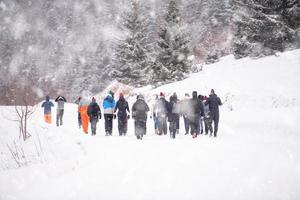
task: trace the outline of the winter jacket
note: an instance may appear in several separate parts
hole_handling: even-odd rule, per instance
[[[208,116],[210,113],[209,106],[204,103],[206,102],[203,102],[204,114],[204,116]]]
[[[208,105],[209,107],[210,112],[215,113],[219,113],[219,106],[223,104],[222,103],[219,97],[215,94],[211,94],[205,103],[205,105]]]
[[[44,109],[44,114],[51,114],[51,107],[54,107],[54,104],[51,102],[49,97],[47,95],[46,99],[45,103],[44,101],[41,107],[45,108]]]
[[[197,120],[195,119],[200,118],[200,116],[204,116],[204,112],[203,105],[202,101],[197,98],[197,97],[193,96],[193,97],[194,98],[190,99],[189,104],[190,108],[188,116],[190,120]]]
[[[101,110],[99,106],[96,102],[91,102],[88,107],[87,113],[90,119],[91,122],[93,119],[97,119],[97,121],[100,117],[101,119]]]
[[[190,104],[189,106],[190,98],[186,98],[182,100],[181,101],[179,104],[180,110],[180,114],[186,117],[189,113],[190,108],[189,110]]]
[[[130,112],[128,103],[125,99],[124,97],[119,97],[121,98],[117,101],[114,111],[115,113],[118,109],[118,117],[121,118],[125,118],[127,117],[127,113],[126,111]]]
[[[179,110],[178,105],[177,101],[178,103],[177,97],[173,96],[170,97],[170,102],[168,104],[168,120],[169,122],[173,122],[179,119]]]
[[[57,110],[63,110],[64,108],[64,104],[66,101],[65,97],[61,96],[58,96],[55,100],[56,103],[57,101]]]
[[[147,119],[147,113],[149,110],[149,108],[146,102],[143,99],[139,99],[133,104],[132,109],[132,117],[137,121],[146,121]]]
[[[154,116],[161,117],[167,117],[168,111],[168,102],[164,99],[166,98],[161,98],[157,100],[157,102],[154,107]]]
[[[115,101],[111,95],[108,95],[104,100],[103,102],[104,114],[112,114],[114,113]]]

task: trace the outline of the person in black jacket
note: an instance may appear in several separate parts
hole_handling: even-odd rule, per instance
[[[114,111],[114,114],[118,109],[117,117],[118,115],[118,126],[119,136],[125,136],[127,132],[127,123],[129,116],[127,113],[127,112],[130,113],[130,112],[129,108],[128,103],[125,99],[123,94],[121,92],[120,95],[119,99],[116,104]]]
[[[131,111],[132,109],[132,116],[135,121],[134,123],[135,127],[135,134],[137,138],[138,139],[142,140],[144,135],[145,135],[146,131],[147,113],[149,110],[149,108],[147,104],[144,100],[144,98],[142,95],[138,95],[137,97],[137,101],[133,104]]]
[[[211,115],[211,118],[214,123],[214,130],[213,128],[214,133],[214,137],[217,137],[218,128],[219,118],[219,106],[223,105],[220,99],[215,93],[214,89],[211,89],[211,93],[210,93],[209,97],[205,103],[205,105],[207,105],[209,106],[209,110]]]
[[[168,117],[169,125],[170,137],[174,139],[176,139],[175,138],[177,131],[177,124],[179,120],[179,108],[177,102],[177,96],[175,92],[170,98],[170,102],[168,104]]]
[[[93,135],[91,136],[96,135],[96,126],[99,119],[101,119],[101,111],[99,106],[96,102],[95,98],[93,97],[91,102],[88,107],[87,113],[89,117],[91,125],[92,134]]]
[[[199,133],[200,128],[199,127],[199,121],[201,116],[204,116],[203,104],[202,103],[197,97],[197,92],[195,91],[193,91],[192,95],[192,99],[190,99],[189,106],[190,106],[189,111],[189,118],[191,130],[191,134],[193,135],[193,138],[196,138]]]

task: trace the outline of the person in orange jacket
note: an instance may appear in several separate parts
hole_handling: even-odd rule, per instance
[[[88,134],[88,129],[89,119],[88,112],[87,114],[88,107],[90,103],[90,101],[86,99],[82,98],[81,98],[79,102],[79,110],[81,118],[82,126],[84,133]]]

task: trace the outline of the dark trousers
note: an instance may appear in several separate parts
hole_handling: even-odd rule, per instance
[[[189,118],[187,116],[183,116],[185,128],[186,135],[187,134],[189,133],[190,125]]]
[[[82,126],[81,115],[79,111],[78,114],[78,124],[80,128]]]
[[[137,139],[141,139],[144,137],[142,136],[146,134],[146,121],[142,120],[135,120],[134,124],[135,126],[135,134],[137,138]]]
[[[200,128],[198,127],[200,127],[200,123],[199,122],[200,116],[197,116],[193,117],[191,120],[190,118],[190,122],[191,134],[194,135],[194,134],[198,135],[199,133]]]
[[[113,114],[104,114],[105,124],[105,129],[106,135],[112,135],[113,121]]]
[[[154,122],[154,128],[157,129],[159,128],[159,122],[158,117],[154,116],[153,118]]]
[[[171,121],[169,124],[170,138],[171,138],[175,139],[177,126],[177,121],[175,120],[176,121]]]
[[[63,109],[59,109],[57,110],[56,121],[56,125],[59,126],[63,124],[62,120],[64,111]]]
[[[180,117],[179,116],[177,117],[175,123],[176,121],[176,129],[179,130],[180,126]]]
[[[118,128],[119,134],[120,136],[124,135],[125,136],[127,132],[127,116],[118,116]]]
[[[163,135],[162,134],[166,135],[167,133],[167,121],[166,117],[159,116],[158,118],[159,124],[159,129],[158,127],[159,131],[159,135]]]
[[[213,132],[212,127],[212,120],[210,116],[206,116],[204,119],[205,133],[205,134],[209,134],[208,133],[209,130],[211,134]]]
[[[219,112],[215,111],[213,112],[211,112],[212,121],[214,124],[214,130],[213,128],[214,133],[214,137],[218,136],[217,135],[218,130],[219,116]]]
[[[97,126],[96,128],[98,120],[97,118],[92,118],[90,119],[91,127],[92,135],[96,135],[96,130]]]

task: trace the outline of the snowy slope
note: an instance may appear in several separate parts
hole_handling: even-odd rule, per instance
[[[220,109],[221,115],[219,137],[215,139],[201,136],[196,139],[183,135],[183,128],[176,139],[172,140],[167,136],[154,136],[152,119],[148,120],[148,132],[143,141],[136,140],[133,134],[133,121],[130,119],[128,137],[117,137],[117,124],[114,120],[114,137],[104,137],[104,120],[98,124],[98,134],[94,137],[84,135],[77,125],[76,105],[70,104],[66,105],[64,120],[64,126],[57,128],[54,124],[48,125],[43,122],[43,114],[40,107],[30,121],[30,130],[32,137],[24,143],[18,140],[17,124],[7,119],[13,117],[13,108],[0,106],[0,162],[0,200],[15,199],[29,200],[38,199],[129,199],[220,199],[300,199],[300,129],[298,125],[300,118],[300,49],[275,56],[254,60],[247,59],[235,60],[230,56],[224,58],[218,63],[204,67],[204,71],[192,75],[188,79],[160,87],[153,90],[148,87],[134,90],[129,93],[144,93],[148,99],[161,91],[171,95],[174,91],[181,96],[185,93],[195,90],[206,95],[212,87],[225,103]],[[8,150],[7,145],[23,149],[26,158],[21,160],[24,167],[18,168]]]

